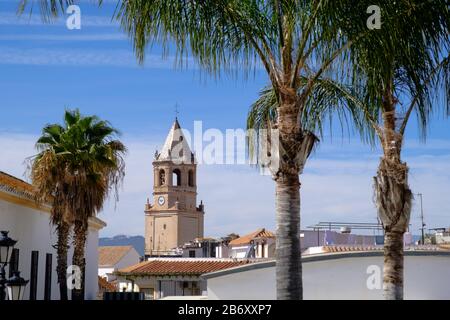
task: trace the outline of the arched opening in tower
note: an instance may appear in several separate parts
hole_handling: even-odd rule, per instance
[[[194,178],[193,171],[191,170],[189,170],[188,175],[188,185],[191,187],[195,186],[194,185]]]
[[[172,178],[173,186],[181,186],[181,171],[178,169],[174,169],[173,172]]]
[[[165,185],[166,180],[165,177],[165,172],[162,168],[159,172],[159,186],[161,186]]]

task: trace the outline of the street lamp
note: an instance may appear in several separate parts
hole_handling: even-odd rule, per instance
[[[17,241],[13,240],[8,237],[8,231],[1,231],[0,242],[0,301],[5,300],[5,287],[6,283],[5,272],[5,267],[9,264],[13,248]]]
[[[426,224],[424,222],[423,202],[423,195],[422,193],[418,193],[414,195],[416,195],[420,197],[421,215],[421,223],[422,225],[420,229],[421,229],[422,245],[426,244],[425,243],[425,236],[424,232]]]
[[[8,294],[9,300],[22,300],[24,295],[25,288],[29,281],[24,279],[20,277],[20,272],[16,271],[15,270],[12,277],[7,281],[6,282],[6,286],[8,290]]]
[[[0,244],[0,265],[5,266],[9,263],[13,249],[13,248],[17,241],[13,240],[12,239],[8,237],[8,231],[1,231]]]

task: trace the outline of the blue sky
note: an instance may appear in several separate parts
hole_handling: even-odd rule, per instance
[[[157,46],[149,53],[144,67],[137,65],[129,40],[110,19],[114,6],[109,2],[100,10],[87,0],[81,3],[81,30],[67,30],[64,17],[50,25],[43,24],[37,14],[18,19],[15,12],[18,1],[1,0],[0,5],[0,144],[2,152],[0,159],[0,170],[22,177],[25,169],[23,160],[34,153],[33,144],[42,127],[47,123],[60,122],[65,107],[78,108],[85,114],[96,114],[109,121],[121,131],[130,151],[127,160],[127,175],[117,208],[108,203],[100,216],[109,224],[101,233],[106,236],[143,233],[143,205],[152,192],[151,162],[155,149],[161,146],[174,118],[174,106],[178,102],[182,127],[192,130],[194,120],[202,120],[204,128],[244,128],[247,109],[268,80],[263,71],[258,71],[246,81],[225,76],[220,79],[213,79],[203,74],[191,62],[187,70],[174,69],[172,57],[163,60]],[[306,227],[319,221],[373,222],[376,218],[371,186],[380,152],[361,144],[355,135],[344,138],[325,139],[309,162],[302,179],[302,226]],[[247,233],[259,227],[274,229],[274,185],[269,177],[260,176],[256,170],[243,165],[218,165],[199,167],[199,199],[203,199],[206,205],[206,235],[217,236],[232,232]],[[426,146],[420,142],[415,119],[410,122],[404,154],[411,168],[411,186],[414,192],[423,192],[425,216],[430,227],[450,226],[450,204],[447,198],[450,190],[450,134],[447,121],[441,113],[432,119]],[[412,230],[417,233],[418,213],[416,205],[413,209]]]

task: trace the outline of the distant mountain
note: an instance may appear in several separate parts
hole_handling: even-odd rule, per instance
[[[120,246],[129,245],[133,246],[138,253],[142,256],[144,256],[145,244],[145,238],[142,236],[132,236],[122,235],[118,235],[110,238],[99,238],[99,246]]]

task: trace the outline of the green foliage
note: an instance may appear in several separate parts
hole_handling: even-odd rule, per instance
[[[42,135],[38,140],[36,146],[40,153],[31,159],[31,174],[33,182],[36,185],[42,199],[53,198],[54,203],[60,212],[57,213],[56,222],[63,216],[65,220],[70,221],[81,218],[87,222],[87,218],[93,216],[102,208],[103,204],[112,187],[117,198],[117,189],[124,176],[125,163],[122,156],[127,152],[125,146],[114,137],[119,133],[108,122],[101,120],[95,116],[82,116],[78,110],[66,110],[64,116],[64,125],[51,124],[44,127]]]
[[[23,14],[27,9],[31,15],[37,6],[42,18],[46,23],[50,22],[59,15],[64,13],[66,8],[71,5],[74,4],[74,0],[20,0],[17,11],[19,15]]]

